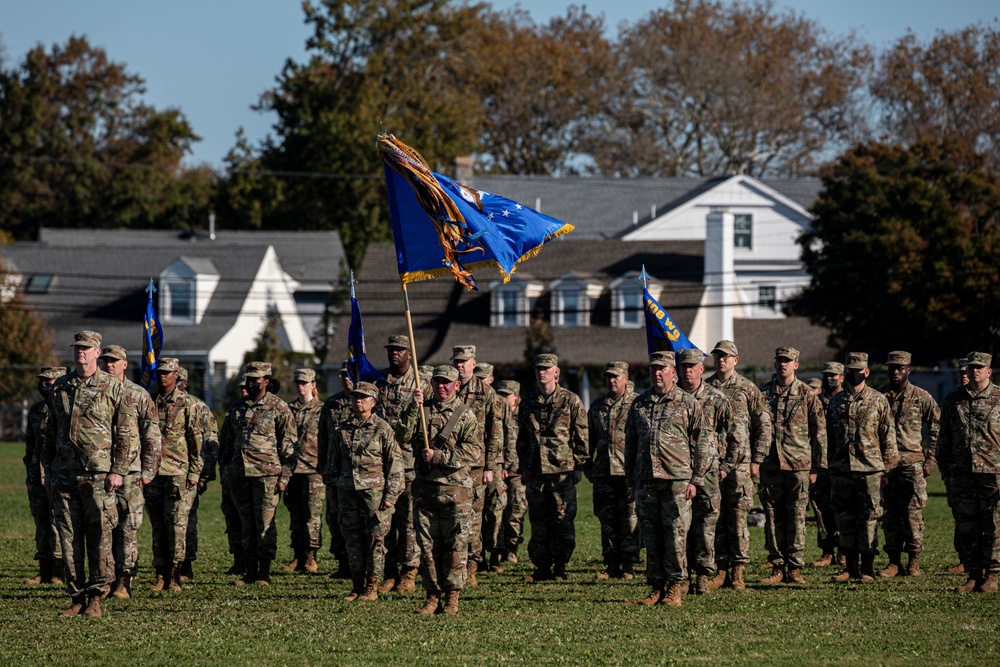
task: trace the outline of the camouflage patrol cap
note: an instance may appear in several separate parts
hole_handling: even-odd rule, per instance
[[[444,364],[433,367],[432,378],[443,378],[451,382],[457,381],[459,377],[458,370],[453,366]]]
[[[675,354],[671,351],[657,351],[649,355],[649,366],[673,366],[675,363]]]
[[[397,348],[410,349],[410,341],[408,335],[392,335],[388,337],[388,342],[385,346],[385,348]]]
[[[604,373],[606,375],[613,375],[618,376],[627,375],[629,371],[629,367],[628,363],[621,361],[615,361],[607,363]]]
[[[365,382],[359,382],[354,387],[350,394],[359,394],[367,397],[376,398],[378,397],[378,390],[373,383]]]
[[[911,353],[903,351],[891,351],[888,355],[886,365],[902,365],[907,366],[911,365],[912,357]]]
[[[869,367],[869,354],[862,352],[849,352],[846,357],[846,361],[845,368],[848,370],[863,370]]]
[[[677,364],[698,364],[703,363],[705,356],[700,349],[694,348],[686,349],[680,351],[677,356]]]
[[[167,373],[168,372],[179,372],[180,365],[178,358],[160,358],[157,364],[157,372]]]
[[[451,359],[454,361],[475,359],[476,353],[476,347],[473,345],[459,345],[457,346],[453,346],[453,351]]]
[[[117,345],[110,345],[103,348],[100,357],[105,359],[126,360],[127,356],[125,349]]]
[[[496,390],[497,393],[504,396],[509,395],[515,395],[520,393],[520,383],[512,380],[505,380],[498,383]]]
[[[788,346],[777,347],[775,351],[775,359],[784,358],[794,361],[798,361],[800,356],[799,352],[796,348]]]
[[[74,334],[74,342],[69,346],[74,347],[95,347],[100,348],[102,344],[102,337],[100,333],[88,330],[84,330]]]
[[[492,376],[494,372],[494,368],[493,364],[487,363],[478,363],[473,372],[474,376],[481,379],[486,379]]]
[[[807,383],[808,386],[814,389],[821,389],[823,386],[822,380],[819,378],[810,378]]]
[[[64,367],[45,366],[41,368],[36,377],[40,379],[57,379],[66,374],[66,368]]]
[[[961,371],[965,371],[967,370],[968,362],[968,358],[960,358],[958,361],[958,369]]]
[[[272,373],[272,368],[270,362],[262,362],[257,361],[253,362],[249,362],[244,369],[244,376],[250,378],[270,377]]]
[[[733,356],[740,356],[737,347],[733,341],[725,340],[720,340],[711,351],[713,355],[717,353]]]
[[[980,366],[991,367],[992,355],[987,353],[974,351],[967,354],[967,366]]]
[[[533,365],[536,369],[540,367],[545,368],[558,367],[558,356],[550,353],[541,354],[535,356]]]
[[[823,374],[844,375],[844,365],[838,362],[831,361],[824,363],[822,371]]]
[[[185,367],[181,366],[178,370],[178,379],[182,381],[188,381],[189,376],[188,375],[188,371]]]
[[[299,368],[294,371],[293,381],[315,382],[316,378],[315,370],[311,368]]]
[[[348,370],[349,362],[348,360],[344,360],[341,365],[339,372],[341,375],[345,375],[349,372]]]

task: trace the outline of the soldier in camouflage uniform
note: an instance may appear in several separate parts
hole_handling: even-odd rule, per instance
[[[606,569],[597,575],[597,579],[616,578],[633,579],[634,565],[638,562],[641,548],[634,498],[630,492],[624,469],[625,427],[630,406],[638,394],[628,389],[628,363],[620,361],[607,363],[604,375],[609,391],[593,401],[588,412],[588,430],[590,463],[589,478],[593,485],[594,512],[601,525],[602,555]]]
[[[829,447],[829,467],[832,479],[834,507],[836,511],[841,551],[846,557],[846,569],[832,580],[836,582],[846,582],[853,578],[869,584],[874,581],[874,565],[877,523],[882,514],[880,491],[884,474],[889,472],[897,465],[896,429],[888,400],[882,394],[868,386],[866,381],[870,372],[867,353],[849,352],[845,366],[845,390],[835,396],[828,407],[826,416]]]
[[[225,521],[228,552],[233,556],[233,565],[223,574],[230,575],[240,575],[245,574],[246,570],[245,558],[243,553],[242,538],[243,531],[242,522],[238,508],[235,503],[233,493],[235,472],[233,466],[226,465],[222,458],[223,453],[220,440],[217,458],[221,500],[220,507]],[[245,384],[247,378],[240,376],[241,385],[238,390],[241,399],[247,396]]]
[[[203,434],[203,421],[196,409],[194,399],[177,386],[180,366],[177,358],[161,358],[156,369],[159,392],[155,399],[161,433],[162,455],[161,465],[157,475],[143,490],[152,528],[153,563],[157,577],[151,589],[155,591],[165,590],[180,591],[180,567],[186,557],[187,525],[192,503],[197,496],[197,487],[204,465],[201,453]]]
[[[295,371],[294,380],[298,396],[290,405],[297,429],[296,466],[284,497],[284,502],[290,513],[291,545],[295,555],[292,561],[282,568],[287,571],[302,570],[315,573],[318,569],[316,555],[322,540],[322,518],[325,489],[322,476],[318,468],[318,432],[322,408],[317,396],[314,369],[300,368]]]
[[[317,469],[323,477],[326,502],[325,517],[330,536],[330,553],[338,560],[338,568],[329,576],[333,579],[351,579],[347,548],[339,523],[337,490],[335,482],[329,475],[329,453],[339,424],[353,415],[351,393],[355,385],[347,370],[347,361],[343,361],[339,376],[344,389],[326,400],[321,409],[317,437]]]
[[[749,444],[741,439],[742,431],[738,431],[730,400],[723,393],[702,380],[704,355],[700,349],[684,349],[677,355],[681,388],[699,402],[703,413],[702,436],[708,443],[710,454],[710,464],[692,502],[692,521],[687,541],[687,559],[696,573],[695,593],[706,596],[710,591],[710,576],[716,573],[716,557],[717,527],[722,501],[720,485],[737,467],[749,465]],[[734,534],[737,528],[730,526],[727,531]]]
[[[101,343],[101,334],[91,331],[80,331],[73,342],[75,370],[57,380],[48,399],[49,422],[46,428],[43,458],[45,480],[50,490],[54,517],[62,549],[65,582],[73,604],[60,615],[72,616],[82,613],[94,617],[101,617],[101,599],[108,594],[114,573],[114,560],[112,552],[112,531],[118,520],[115,492],[121,485],[129,467],[128,450],[130,434],[121,416],[124,393],[122,383],[97,367]],[[89,578],[85,573],[84,553],[89,564]]]
[[[387,422],[373,412],[378,394],[377,388],[369,382],[359,382],[351,392],[353,416],[341,422],[335,432],[330,452],[328,475],[337,489],[340,528],[348,546],[353,587],[346,600],[377,600],[377,586],[381,582],[384,568],[384,537],[390,527],[394,504],[405,486],[402,453]]]
[[[492,482],[487,484],[482,515],[482,559],[480,569],[484,566],[486,554],[490,554],[489,572],[499,573],[503,571],[502,565],[503,555],[501,540],[504,512],[508,502],[506,481],[511,467],[511,455],[516,461],[516,435],[514,441],[508,440],[509,422],[512,418],[509,406],[494,388],[497,396],[497,406],[500,412],[501,430],[503,442],[499,450],[497,465]],[[473,372],[474,376],[493,389],[494,379],[494,365],[477,361]]]
[[[888,474],[882,492],[884,514],[882,522],[885,535],[885,550],[889,557],[889,565],[878,573],[880,577],[890,577],[902,573],[901,553],[905,551],[908,555],[906,574],[910,576],[920,576],[919,560],[923,547],[924,524],[921,511],[927,502],[926,481],[935,466],[934,454],[940,422],[940,409],[928,392],[909,383],[911,356],[909,352],[895,351],[889,353],[887,364],[890,383],[884,393],[890,405],[896,429],[896,442],[899,455],[899,464]],[[928,429],[929,451],[926,456],[922,444],[923,426]]]
[[[953,516],[953,547],[956,554],[961,554],[960,538],[958,525],[959,521],[951,491],[950,482],[946,475],[942,473],[942,480],[945,486],[946,496],[947,502]],[[968,359],[963,357],[958,360],[957,374],[958,382],[958,389],[969,384],[968,367]],[[961,561],[950,568],[946,571],[953,574],[958,573],[965,573],[968,571]]]
[[[773,439],[770,449],[765,455],[758,451],[753,454],[751,475],[761,474],[762,500],[765,511],[772,574],[762,579],[761,583],[773,584],[782,582],[805,583],[801,573],[805,543],[805,523],[809,486],[816,481],[817,473],[827,466],[827,440],[826,425],[820,400],[811,389],[794,375],[798,367],[799,351],[791,347],[778,347],[775,353],[775,377],[760,388],[771,415]]]
[[[414,464],[414,454],[409,441],[398,440],[403,455],[405,487],[396,503],[391,527],[385,541],[386,555],[385,578],[379,588],[379,593],[394,590],[401,592],[413,592],[415,588],[415,579],[420,563],[420,549],[416,542],[415,521],[412,503],[412,483],[415,477]],[[404,335],[391,335],[385,345],[389,366],[381,372],[385,379],[375,383],[380,393],[376,411],[396,432],[403,412],[412,402],[414,393],[425,386],[418,381],[411,368],[410,339]]]
[[[210,482],[216,479],[216,469],[219,451],[218,434],[218,424],[213,413],[206,403],[192,394],[187,394],[194,404],[195,412],[202,425],[202,437],[201,454],[203,465],[197,486],[197,492],[193,498],[187,524],[185,558],[179,569],[179,577],[181,581],[188,581],[194,578],[193,563],[197,558],[198,544],[198,511],[200,504],[200,498],[206,491]],[[188,388],[188,371],[180,366],[178,373],[178,387],[186,393]]]
[[[490,386],[473,374],[477,364],[475,357],[477,348],[473,345],[453,346],[452,362],[459,372],[459,387],[457,395],[474,413],[479,430],[478,437],[484,445],[483,460],[476,463],[471,470],[474,481],[473,498],[472,531],[469,543],[469,572],[466,585],[477,586],[476,573],[482,561],[483,545],[483,516],[488,488],[497,486],[506,491],[500,472],[502,468],[503,429],[501,400]]]
[[[471,533],[473,486],[472,467],[483,458],[484,445],[479,438],[479,428],[472,410],[457,397],[459,378],[457,369],[447,365],[436,366],[432,376],[432,398],[424,403],[423,391],[415,391],[411,404],[403,414],[397,429],[397,441],[408,443],[411,451],[418,452],[416,475],[413,485],[414,511],[421,556],[421,574],[427,595],[425,604],[415,612],[422,614],[457,614],[460,591],[464,588],[468,571],[468,544]],[[421,410],[426,410],[426,439],[421,430]],[[444,597],[444,606],[438,611],[442,593]]]
[[[577,492],[576,487],[589,463],[588,425],[585,406],[577,395],[558,385],[559,378],[558,357],[552,353],[535,356],[534,365],[537,388],[530,392],[520,411],[517,449],[527,493],[528,512],[532,533],[528,546],[529,556],[536,569],[526,579],[529,583],[553,579],[564,581],[568,578],[566,566],[575,548],[575,519],[577,511]]]
[[[492,387],[494,380],[494,368],[493,364],[478,361],[473,371],[473,375],[484,383]]]
[[[716,455],[703,431],[703,415],[700,403],[677,386],[674,352],[658,351],[650,354],[650,377],[652,388],[634,399],[627,419],[624,461],[625,473],[634,495],[647,555],[647,579],[652,591],[638,603],[645,605],[663,604],[673,606],[681,606],[682,584],[688,580],[686,549],[687,537],[692,518],[692,503]]]
[[[836,513],[833,506],[831,475],[829,469],[822,469],[817,472],[816,481],[810,485],[809,496],[816,521],[818,545],[822,553],[819,559],[810,563],[810,567],[825,567],[833,564],[835,550],[839,536],[836,521]],[[823,391],[819,396],[825,414],[831,400],[834,395],[842,391],[844,372],[843,364],[836,362],[826,362],[823,367]],[[846,561],[842,555],[836,559],[839,565],[845,565]]]
[[[498,539],[499,557],[491,560],[514,563],[518,563],[517,550],[523,539],[523,523],[527,508],[526,490],[520,472],[520,465],[516,447],[517,446],[520,398],[520,383],[515,381],[501,381],[495,391],[505,400],[506,407],[503,418],[504,426],[504,466],[503,475],[506,488],[506,503],[503,509],[500,532]],[[494,567],[500,567],[498,562]]]
[[[715,546],[717,575],[708,585],[713,589],[726,585],[741,590],[745,589],[744,570],[750,562],[750,549],[747,517],[753,505],[754,488],[750,473],[750,464],[754,454],[759,453],[761,461],[770,449],[772,437],[772,429],[770,413],[757,386],[751,381],[735,371],[739,358],[738,348],[733,341],[721,340],[712,350],[716,371],[704,381],[723,393],[729,398],[740,440],[747,456],[742,462],[734,466],[720,482],[722,501]]]
[[[120,346],[112,345],[104,348],[99,359],[100,367],[123,383],[124,393],[122,418],[127,424],[130,437],[129,448],[129,472],[116,492],[118,515],[118,522],[113,531],[113,551],[115,562],[116,579],[113,590],[114,597],[127,600],[131,595],[131,582],[138,569],[138,553],[137,536],[143,520],[144,510],[144,499],[143,490],[155,477],[159,469],[162,454],[158,412],[152,398],[144,388],[126,379],[125,374],[128,364],[126,351]]]
[[[981,352],[971,352],[967,355],[969,383],[951,392],[945,399],[937,448],[937,460],[942,476],[949,480],[959,536],[960,557],[968,572],[968,580],[956,589],[959,593],[974,591],[997,593],[1000,565],[1000,468],[1000,387],[990,382],[992,355]]]
[[[39,573],[34,577],[26,580],[25,584],[63,584],[62,580],[54,570],[57,563],[61,571],[62,553],[53,516],[50,495],[45,486],[42,462],[48,416],[47,399],[57,378],[66,374],[66,368],[47,366],[40,369],[37,388],[42,399],[29,408],[27,430],[25,436],[25,454],[23,459],[26,469],[26,486],[30,509],[35,525],[35,538],[36,552],[34,557],[39,563]]]
[[[291,410],[285,402],[267,391],[271,373],[271,364],[266,362],[249,362],[244,373],[247,396],[237,401],[226,416],[220,436],[220,462],[232,468],[234,502],[239,510],[243,529],[242,542],[246,571],[242,578],[233,581],[235,585],[251,584],[270,585],[270,568],[277,551],[277,528],[275,516],[280,494],[284,491],[296,464],[295,446],[297,431]]]

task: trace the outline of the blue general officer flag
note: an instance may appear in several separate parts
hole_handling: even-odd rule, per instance
[[[155,373],[163,341],[162,330],[153,306],[153,294],[154,289],[149,291],[149,296],[144,318],[144,333],[140,383],[145,389],[150,390],[155,380]]]
[[[364,381],[385,380],[384,376],[370,363],[366,356],[362,319],[359,305],[357,299],[352,296],[351,301],[352,316],[350,328],[348,334],[348,352],[349,356],[347,372],[353,382]]]
[[[645,287],[643,292],[648,353],[670,350],[676,353],[684,349],[697,349],[697,346],[692,343],[679,328],[664,308],[651,295]]]
[[[379,138],[379,149],[383,159],[400,278],[404,284],[451,274],[469,289],[476,289],[470,273],[488,266],[496,266],[506,283],[518,263],[536,255],[545,243],[560,235],[572,232],[573,226],[494,193],[470,188],[443,175],[431,171],[419,154],[392,137],[384,135]]]

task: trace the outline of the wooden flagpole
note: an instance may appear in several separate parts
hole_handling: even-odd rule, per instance
[[[421,389],[420,379],[418,369],[418,362],[415,347],[415,340],[406,284],[401,277],[400,282],[403,295],[406,319],[410,344],[411,360],[411,370],[413,374],[415,386]],[[429,440],[427,430],[427,422],[423,404],[419,406],[420,421],[424,444],[424,449],[430,450]]]

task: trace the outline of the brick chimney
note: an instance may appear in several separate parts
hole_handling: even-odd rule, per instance
[[[464,185],[472,186],[474,160],[472,156],[460,156],[454,158],[451,165],[453,177]]]

